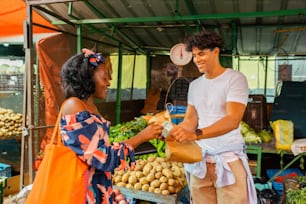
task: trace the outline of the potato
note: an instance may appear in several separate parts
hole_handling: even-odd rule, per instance
[[[128,179],[128,183],[132,185],[134,185],[137,181],[137,179],[135,175],[130,175],[130,177]]]
[[[136,171],[135,176],[139,179],[143,177],[144,177],[144,175],[142,171]]]
[[[155,175],[155,179],[158,179],[162,177],[162,172],[156,172]]]
[[[181,175],[181,171],[179,167],[177,166],[172,166],[171,170],[172,170],[173,175],[176,177],[180,177]]]
[[[147,163],[143,168],[143,173],[144,175],[148,175],[152,169],[153,167],[151,163]]]
[[[173,178],[173,175],[171,170],[167,168],[166,168],[162,170],[162,174],[166,176],[168,178]]]
[[[148,184],[143,184],[141,190],[144,191],[149,191],[150,185]]]
[[[122,182],[127,183],[128,183],[128,181],[130,174],[131,173],[127,172],[123,174],[125,175],[122,176]]]
[[[157,158],[154,156],[149,156],[147,159],[148,162],[155,162],[153,161]]]
[[[165,158],[159,157],[158,156],[155,160],[155,162],[160,162],[160,163],[165,161]]]
[[[129,172],[130,176],[132,175],[136,176],[136,172],[138,171],[132,170],[127,171]]]
[[[126,186],[126,183],[122,182],[120,182],[115,184],[117,185],[115,186],[124,187]]]
[[[163,177],[160,177],[159,181],[162,183],[167,183],[168,182],[168,178],[165,176],[161,176]]]
[[[148,191],[150,192],[154,192],[155,188],[154,186],[150,186]]]
[[[153,175],[157,172],[156,171],[153,167],[150,172],[150,174],[154,174]]]
[[[139,180],[141,184],[144,184],[142,185],[147,184],[149,183],[149,182],[146,177],[141,177],[143,178],[139,178],[141,179]]]
[[[138,182],[134,184],[134,189],[139,190],[143,189],[142,188],[142,184]]]
[[[157,172],[161,172],[163,170],[163,166],[159,164],[160,165],[157,165],[156,164],[155,169]]]
[[[161,194],[161,189],[157,188],[155,188],[154,191],[154,193]]]
[[[133,185],[129,183],[127,183],[125,187],[128,188],[133,189]]]
[[[144,164],[137,164],[137,163],[136,161],[135,171],[143,171]]]
[[[156,188],[159,188],[161,183],[159,180],[153,180],[150,184],[150,186],[152,186]]]
[[[163,162],[161,162],[161,164],[163,168],[164,169],[168,169],[170,167],[170,163],[165,161]]]
[[[177,181],[175,179],[171,178],[169,178],[168,181],[168,185],[171,186],[176,186],[177,185]]]
[[[146,179],[150,182],[151,182],[155,179],[155,175],[150,173],[150,174],[147,175]]]
[[[173,186],[168,186],[168,191],[169,189],[170,194],[175,194],[176,192],[176,188]]]
[[[162,190],[167,190],[168,188],[168,184],[166,183],[161,183],[160,188]]]
[[[115,177],[114,175],[113,181],[114,183],[118,183],[122,181],[122,176],[120,175],[116,175]]]
[[[161,193],[163,195],[170,195],[170,194],[169,190],[165,189],[166,190],[162,190]]]

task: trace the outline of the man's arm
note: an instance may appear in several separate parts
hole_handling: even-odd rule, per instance
[[[246,106],[244,104],[236,102],[227,102],[226,105],[226,116],[207,127],[201,129],[203,133],[203,134],[197,137],[197,139],[209,138],[219,136],[231,131],[239,127],[239,126],[244,114]]]

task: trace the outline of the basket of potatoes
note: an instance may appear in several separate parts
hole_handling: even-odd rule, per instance
[[[136,166],[134,170],[115,170],[113,178],[113,183],[115,186],[142,191],[154,193],[164,195],[169,195],[178,193],[181,189],[187,185],[184,168],[182,163],[176,162],[169,162],[165,160],[165,158],[151,156],[146,159],[148,160],[136,160]]]
[[[18,113],[16,113],[11,109],[0,108],[0,140],[3,139],[9,139],[14,138],[16,139],[21,138],[22,130],[22,124],[23,118],[22,114]]]

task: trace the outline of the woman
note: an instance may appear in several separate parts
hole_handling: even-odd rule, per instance
[[[61,128],[63,140],[65,145],[70,147],[78,156],[88,164],[89,168],[85,179],[88,185],[86,192],[86,198],[83,198],[85,203],[94,203],[98,204],[105,203],[114,203],[114,192],[112,188],[112,174],[117,167],[126,168],[126,159],[129,157],[131,169],[135,166],[134,150],[136,146],[144,142],[155,138],[159,138],[162,130],[161,126],[153,124],[148,126],[135,136],[128,140],[121,143],[110,144],[108,136],[110,124],[99,112],[94,104],[94,98],[105,99],[107,93],[107,89],[110,85],[111,75],[111,65],[109,59],[100,54],[87,49],[82,49],[82,53],[76,55],[70,58],[62,67],[61,76],[63,91],[66,99],[62,106],[62,111]]]

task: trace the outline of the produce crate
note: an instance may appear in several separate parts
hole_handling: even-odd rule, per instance
[[[248,163],[248,165],[251,171],[251,174],[254,176],[256,176],[257,170],[257,160],[249,160]]]
[[[150,192],[133,189],[123,187],[115,186],[114,187],[114,188],[119,189],[121,193],[122,193],[128,198],[133,198],[141,200],[146,201],[154,202],[160,204],[173,204],[182,203],[181,199],[182,199],[187,196],[188,197],[190,197],[186,194],[189,194],[188,188],[186,185],[185,187],[181,189],[181,191],[176,194],[168,195],[164,195]]]
[[[7,164],[1,163],[0,164],[0,177],[11,177],[11,166]]]
[[[283,176],[285,178],[289,178],[289,175],[294,173],[298,175],[299,176],[303,176],[303,174],[300,169],[296,168],[287,168],[289,169],[285,169],[279,176]],[[280,195],[283,195],[283,191],[284,187],[283,182],[276,182],[274,179],[272,182],[272,186],[275,191]],[[270,178],[272,178],[276,173],[280,171],[280,169],[267,169],[267,176]]]
[[[245,122],[256,131],[258,132],[268,127],[267,108],[266,99],[264,95],[249,95],[249,98],[245,113],[244,112],[243,121]]]

